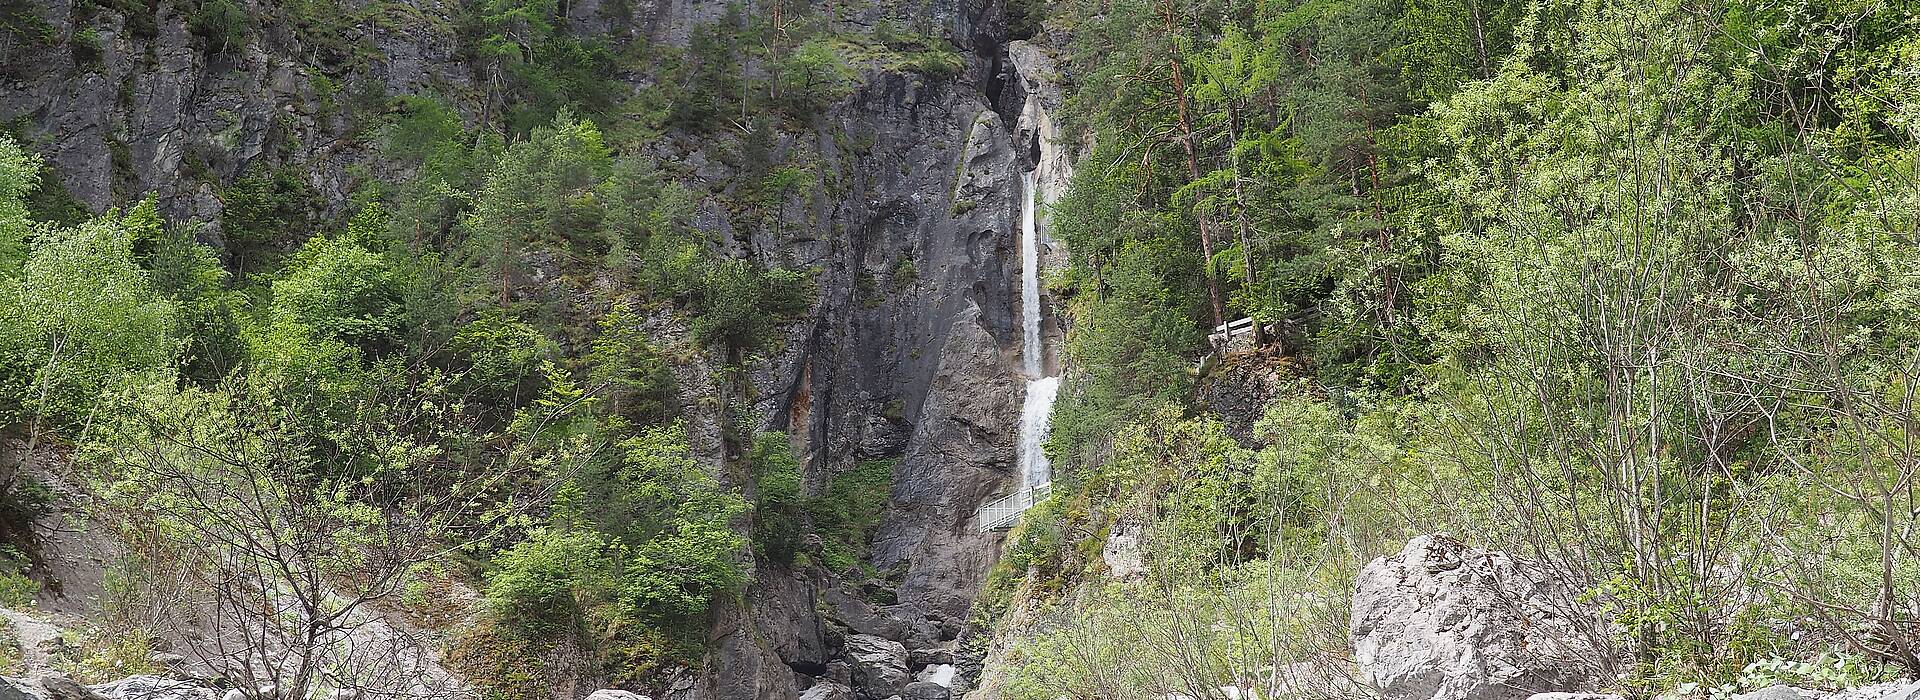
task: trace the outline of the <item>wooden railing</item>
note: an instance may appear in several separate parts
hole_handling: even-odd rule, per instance
[[[1050,495],[1051,484],[1047,483],[1018,491],[987,503],[978,510],[977,525],[981,532],[988,532],[1009,529],[1018,523],[1023,513],[1037,503],[1043,501]]]

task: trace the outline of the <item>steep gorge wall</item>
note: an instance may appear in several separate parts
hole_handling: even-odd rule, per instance
[[[890,19],[938,29],[966,60],[953,79],[870,68],[855,91],[805,128],[781,132],[773,147],[776,162],[792,151],[810,153],[839,186],[785,198],[774,217],[744,217],[728,211],[722,195],[741,184],[724,156],[738,136],[668,134],[651,148],[694,192],[703,194],[695,222],[731,252],[774,265],[814,268],[819,298],[807,317],[786,327],[779,350],[746,366],[753,427],[786,432],[804,461],[810,487],[865,460],[895,460],[889,506],[870,558],[885,580],[858,586],[819,570],[760,563],[744,599],[715,613],[716,652],[665,694],[691,698],[788,698],[819,678],[845,675],[839,637],[848,630],[896,639],[912,650],[952,644],[998,548],[998,536],[974,532],[973,508],[1003,486],[1012,468],[1018,396],[1017,245],[1021,169],[1033,167],[1036,112],[1008,55],[1006,27],[998,0],[932,0],[860,6],[836,2],[841,26],[852,32]],[[157,2],[153,18],[133,17],[80,0],[52,0],[40,8],[49,41],[9,43],[0,75],[0,118],[29,141],[72,197],[96,212],[152,194],[171,220],[202,222],[202,240],[220,245],[221,189],[252,168],[295,166],[316,194],[318,219],[340,219],[354,190],[369,181],[403,179],[409,175],[381,158],[369,115],[340,107],[355,94],[438,95],[473,121],[486,111],[481,70],[461,57],[451,0],[348,1],[344,11],[373,13],[357,26],[365,47],[342,78],[322,79],[312,68],[323,47],[308,45],[272,1],[248,2],[258,26],[244,45],[211,54],[173,2]],[[695,27],[726,15],[723,1],[566,2],[573,32],[684,47]],[[705,461],[718,467],[728,461],[716,436],[719,410],[683,395],[693,423],[706,425]],[[638,69],[622,78],[637,89],[654,78]],[[726,359],[713,354],[691,370],[703,375]],[[682,386],[716,386],[707,376]]]

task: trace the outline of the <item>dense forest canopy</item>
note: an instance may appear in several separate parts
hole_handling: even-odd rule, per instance
[[[1914,290],[1920,281],[1919,12],[1902,2],[1304,0],[1300,2],[1068,2],[1049,21],[1069,35],[1077,82],[1067,119],[1094,145],[1052,216],[1074,257],[1053,283],[1072,305],[1071,372],[1051,443],[1079,492],[1030,517],[986,601],[1057,596],[1061,626],[1020,646],[1008,696],[1040,698],[1288,687],[1275,670],[1344,659],[1347,583],[1362,564],[1420,532],[1449,531],[1538,560],[1606,615],[1596,640],[1618,657],[1591,659],[1631,694],[1736,690],[1782,680],[1833,685],[1916,671],[1913,406],[1920,373]],[[1192,389],[1245,380],[1231,369],[1195,376],[1186,370],[1204,327],[1244,315],[1275,326],[1278,370],[1293,383],[1267,409],[1250,446],[1190,402]],[[1144,527],[1149,585],[1119,593],[1096,586],[1105,533]]]

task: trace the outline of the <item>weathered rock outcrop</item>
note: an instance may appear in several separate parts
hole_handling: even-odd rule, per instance
[[[100,697],[109,700],[211,700],[220,696],[220,692],[212,687],[202,683],[149,675],[137,675],[102,685],[91,686],[91,690]]]
[[[819,681],[798,696],[800,700],[856,700],[853,690],[845,685],[834,681]]]
[[[847,196],[789,201],[784,208],[792,220],[814,222],[808,230],[780,236],[734,234],[749,255],[814,268],[820,297],[808,319],[787,328],[783,351],[749,371],[764,429],[785,432],[803,459],[810,490],[822,490],[834,475],[875,459],[894,463],[889,503],[869,563],[889,576],[884,595],[799,571],[761,569],[742,621],[723,620],[720,648],[697,690],[700,697],[793,697],[817,678],[830,666],[818,608],[849,629],[925,649],[957,636],[997,551],[997,536],[973,531],[972,512],[1004,482],[1011,468],[1018,399],[1009,349],[1019,342],[1014,320],[1020,158],[980,76],[947,83],[899,73],[880,73],[836,108],[811,144],[846,183]],[[993,62],[981,62],[975,77],[995,69]]]
[[[1589,690],[1604,682],[1601,651],[1588,641],[1595,621],[1580,619],[1572,594],[1550,578],[1502,553],[1473,548],[1441,534],[1413,538],[1401,553],[1373,561],[1359,575],[1353,602],[1351,634],[1362,680],[1375,688],[1385,700],[1522,700],[1540,692]]]
[[[929,681],[919,681],[908,684],[902,691],[900,697],[904,700],[950,700],[952,692],[948,687]]]
[[[898,694],[910,681],[906,666],[908,659],[904,647],[897,642],[874,636],[856,634],[846,640],[847,655],[853,665],[854,689],[863,700],[877,700]]]
[[[1835,692],[1813,690],[1787,685],[1775,685],[1732,695],[1731,700],[1913,700],[1920,697],[1920,683],[1909,680],[1897,680],[1855,687]],[[1533,694],[1528,700],[1622,700],[1623,696],[1614,694],[1558,692]]]

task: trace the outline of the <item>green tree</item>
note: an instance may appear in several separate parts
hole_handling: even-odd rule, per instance
[[[78,423],[89,416],[100,391],[151,372],[170,374],[181,347],[174,334],[179,322],[177,305],[158,292],[148,274],[134,260],[132,229],[142,224],[111,214],[72,228],[40,228],[18,276],[0,279],[0,368],[0,394],[9,398],[0,410],[0,423],[45,417],[64,423]]]

